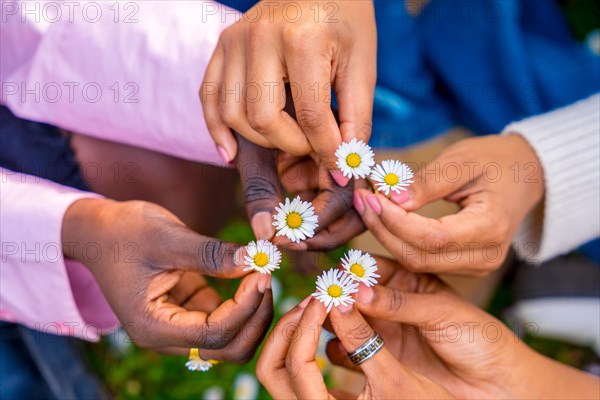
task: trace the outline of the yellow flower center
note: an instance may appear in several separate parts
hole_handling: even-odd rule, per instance
[[[262,252],[258,252],[254,257],[254,263],[259,267],[263,267],[268,264],[269,259],[268,255],[266,253]]]
[[[355,153],[352,153],[347,156],[346,161],[347,165],[351,167],[351,168],[355,168],[359,166],[361,162],[361,159],[359,155]]]
[[[350,272],[357,276],[358,277],[363,277],[365,272],[364,268],[361,265],[357,264],[353,264],[350,268]]]
[[[289,228],[295,229],[299,228],[302,224],[302,218],[300,214],[296,212],[293,212],[289,213],[286,219],[286,222]]]
[[[331,285],[328,289],[328,295],[335,298],[340,297],[342,294],[342,289],[340,286],[336,285]]]
[[[399,181],[399,179],[397,175],[393,173],[389,173],[385,175],[384,180],[384,181],[387,185],[392,186],[396,185]]]

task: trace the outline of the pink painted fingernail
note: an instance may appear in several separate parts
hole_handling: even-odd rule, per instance
[[[378,215],[382,214],[382,209],[380,204],[376,196],[377,195],[367,195],[366,200],[366,201],[372,210]]]
[[[258,280],[257,287],[258,285],[258,290],[260,293],[264,293],[271,279],[271,275],[269,274],[261,274],[261,275]]]
[[[400,193],[393,191],[392,192],[390,198],[396,204],[400,205],[406,202],[410,199],[410,195],[408,191],[401,191]]]
[[[230,164],[231,162],[231,160],[225,149],[221,146],[217,146],[218,153],[219,153],[225,164]]]
[[[330,173],[332,177],[339,186],[344,187],[347,185],[350,180],[351,179],[345,176],[344,176],[342,172],[338,170],[331,170]]]
[[[359,193],[355,192],[353,195],[353,203],[354,207],[359,214],[361,215],[364,213],[365,207],[364,203]]]
[[[273,225],[273,219],[272,215],[268,212],[261,211],[254,215],[251,220],[251,225],[257,239],[270,240],[275,233],[275,228]]]
[[[359,290],[356,295],[356,299],[357,303],[367,304],[371,303],[374,297],[374,292],[373,288],[362,284]]]
[[[298,304],[298,307],[302,309],[306,308],[306,307],[312,298],[311,294],[310,296],[309,294],[303,301]]]
[[[351,311],[353,307],[354,306],[350,303],[351,304],[341,305],[337,306],[337,310],[342,313],[347,313]]]

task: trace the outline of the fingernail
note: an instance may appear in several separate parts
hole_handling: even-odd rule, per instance
[[[338,170],[331,170],[330,173],[332,177],[339,186],[344,187],[349,183],[350,178],[344,176],[342,172]]]
[[[377,195],[367,195],[366,200],[366,201],[370,207],[377,215],[381,215],[382,210],[381,206],[376,196]]]
[[[306,307],[312,298],[312,295],[308,295],[303,301],[298,304],[298,307],[302,309],[306,308]]]
[[[346,305],[340,304],[342,305],[337,306],[337,310],[341,313],[346,314],[344,313],[349,313],[352,309],[353,307],[351,303]]]
[[[358,192],[354,192],[353,197],[353,203],[354,207],[361,216],[364,212],[364,208],[365,209],[364,203],[359,193]]]
[[[260,274],[257,285],[258,286],[258,290],[260,293],[264,293],[269,283],[271,278],[271,274]]]
[[[275,233],[275,229],[272,223],[273,219],[270,213],[263,211],[259,212],[252,217],[251,224],[253,230],[257,239],[270,240]]]
[[[234,263],[239,266],[244,266],[245,264],[245,257],[247,254],[245,246],[240,246],[242,247],[238,248],[234,254],[233,259],[234,257]]]
[[[401,191],[400,193],[393,191],[392,192],[390,198],[396,204],[400,205],[404,203],[410,199],[410,195],[408,191]]]
[[[269,274],[269,278],[267,282],[266,289],[271,289],[272,287],[272,275]]]
[[[221,146],[217,146],[217,149],[219,153],[225,164],[230,164],[231,162],[231,160],[225,149]]]
[[[356,297],[356,301],[359,303],[363,304],[367,304],[371,303],[374,297],[374,292],[373,288],[365,285],[361,285],[361,289],[357,292]]]

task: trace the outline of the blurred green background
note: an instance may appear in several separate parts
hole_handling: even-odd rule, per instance
[[[269,398],[268,394],[257,382],[254,373],[256,358],[247,365],[241,366],[226,363],[217,365],[208,373],[190,372],[185,367],[186,357],[161,356],[131,344],[122,330],[116,334],[106,337],[98,344],[88,344],[87,355],[91,367],[101,378],[118,399],[174,399],[201,398],[205,399],[254,398]],[[293,269],[290,260],[284,257],[282,268],[274,273],[275,320],[314,290],[315,274],[304,275]],[[599,52],[600,3],[593,0],[560,0],[576,38],[588,43]],[[582,347],[542,337],[525,336],[524,340],[534,349],[559,361],[580,368],[600,361],[591,348]],[[219,235],[221,239],[246,244],[254,238],[248,223],[237,219],[230,222]],[[508,282],[503,282],[487,310],[502,320],[502,311],[512,304]],[[346,249],[339,249],[331,253],[320,256],[317,263],[324,269],[334,266]],[[237,281],[213,281],[215,288],[226,298],[231,296],[237,287]],[[318,360],[328,381],[330,366],[323,351],[320,347]],[[589,35],[596,29],[596,36]]]

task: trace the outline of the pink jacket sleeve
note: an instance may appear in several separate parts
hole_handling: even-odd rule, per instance
[[[0,101],[22,118],[45,122],[91,136],[141,147],[200,162],[221,163],[206,127],[198,98],[198,88],[221,31],[238,19],[240,14],[213,1],[111,2],[52,2],[0,0],[2,19],[0,26]],[[0,286],[0,319],[21,323],[42,331],[76,336],[88,340],[96,340],[101,332],[116,328],[117,321],[93,278],[85,267],[62,256],[60,230],[65,210],[78,198],[95,196],[2,169],[1,223],[2,263]]]
[[[100,196],[69,188],[35,177],[0,168],[1,177],[0,216],[1,249],[0,290],[0,319],[23,324],[31,328],[54,334],[70,335],[93,341],[98,340],[99,334],[117,328],[118,322],[93,277],[86,267],[79,263],[63,257],[61,230],[64,215],[69,206],[78,199]]]
[[[1,101],[20,117],[45,122],[87,135],[157,151],[190,160],[211,163],[222,163],[206,127],[198,95],[198,90],[206,68],[221,32],[239,18],[239,13],[212,1],[65,2],[13,1],[0,0],[3,11],[1,33]]]

